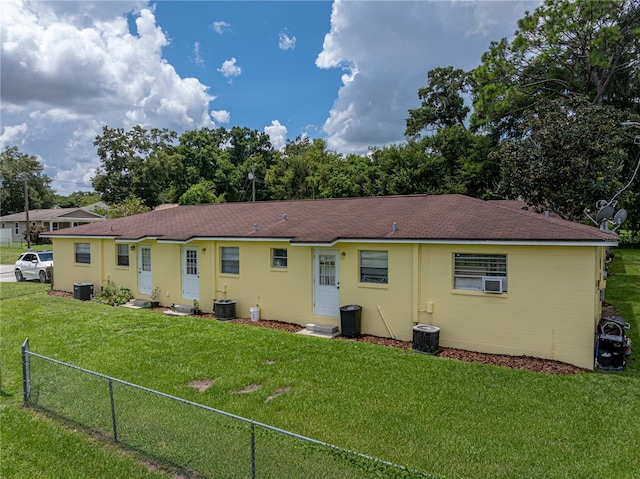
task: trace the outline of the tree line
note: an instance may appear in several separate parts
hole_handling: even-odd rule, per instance
[[[426,85],[418,90],[419,107],[408,111],[404,142],[371,149],[366,155],[344,155],[328,149],[325,140],[300,137],[288,142],[282,151],[274,150],[266,133],[241,127],[202,128],[178,135],[175,131],[137,126],[127,130],[105,126],[94,142],[100,164],[92,183],[95,193],[122,214],[153,208],[161,203],[201,203],[274,200],[426,193],[431,194],[459,193],[485,199],[522,198],[535,208],[552,211],[566,219],[583,221],[585,208],[594,209],[597,200],[614,201],[629,212],[628,230],[640,231],[640,176],[636,168],[640,159],[640,35],[640,2],[636,0],[549,0],[519,20],[513,39],[492,42],[476,68],[466,71],[449,66],[435,68],[427,73]],[[44,207],[56,199],[38,161],[10,146],[2,154],[2,214],[21,210],[20,193],[15,172],[16,158],[21,159],[30,178],[30,203]]]

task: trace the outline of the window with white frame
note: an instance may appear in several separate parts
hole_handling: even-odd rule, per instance
[[[362,250],[364,251],[360,251],[360,282],[365,283],[388,284],[388,252],[386,251]]]
[[[14,224],[14,235],[19,235],[19,224],[20,223],[16,222]]]
[[[90,249],[90,243],[75,243],[75,262],[83,264],[90,264],[91,260]]]
[[[57,222],[53,222],[52,225],[52,230],[55,231],[59,230],[59,223]]]
[[[287,249],[285,248],[271,248],[271,266],[274,268],[287,268],[288,264]]]
[[[454,256],[454,289],[485,291],[488,292],[503,292],[507,290],[507,255],[465,254],[456,253]]]
[[[221,272],[231,274],[239,274],[239,247],[221,247]]]
[[[117,244],[117,266],[129,266],[129,245],[125,244]]]

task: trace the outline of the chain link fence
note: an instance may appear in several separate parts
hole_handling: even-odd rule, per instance
[[[186,477],[247,478],[308,479],[343,478],[355,479],[374,478],[436,478],[434,476],[334,446],[244,418],[68,364],[31,352],[27,338],[22,348],[24,403],[100,437],[107,438],[131,450],[153,463],[171,468]]]

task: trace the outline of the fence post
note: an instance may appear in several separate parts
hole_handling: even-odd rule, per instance
[[[116,422],[116,418],[114,398],[113,391],[113,382],[110,377],[108,381],[109,386],[110,402],[111,406],[112,420],[114,442],[118,443],[117,427]]]
[[[22,346],[22,361],[23,383],[23,400],[25,404],[29,401],[31,387],[30,374],[29,342],[29,338],[26,338]]]
[[[253,421],[251,423],[251,475],[252,479],[256,479],[256,467],[255,458],[256,460],[255,453],[255,425]]]

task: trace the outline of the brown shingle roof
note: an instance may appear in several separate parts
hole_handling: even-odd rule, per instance
[[[330,244],[341,239],[362,240],[429,241],[481,241],[607,242],[614,243],[618,240],[616,235],[603,232],[597,228],[542,215],[460,195],[409,195],[398,196],[244,203],[232,203],[176,207],[49,233],[46,236],[96,236],[113,237],[120,240],[139,240],[149,236],[166,241],[186,241],[198,238],[282,238],[297,243]],[[397,224],[397,230],[393,232],[393,223]]]
[[[104,219],[103,217],[84,208],[54,208],[50,209],[39,209],[29,210],[29,221],[40,221],[57,220],[57,219],[69,221],[78,220],[82,221],[95,220],[100,221]],[[25,212],[20,212],[0,217],[1,221],[26,221],[26,216]]]

